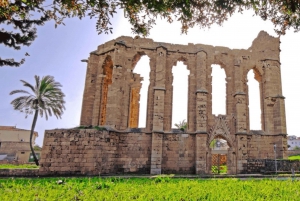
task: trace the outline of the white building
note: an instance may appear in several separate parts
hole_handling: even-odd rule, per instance
[[[293,150],[299,148],[300,150],[300,137],[294,136],[296,135],[290,135],[292,136],[288,136],[287,140],[288,146],[288,150]]]
[[[0,126],[0,160],[6,160],[10,161],[12,160],[16,160],[20,162],[28,162],[31,153],[30,146],[30,130],[21,129],[17,128],[14,126]],[[33,135],[32,144],[34,147],[35,143],[35,139],[39,136],[37,132],[34,132]]]

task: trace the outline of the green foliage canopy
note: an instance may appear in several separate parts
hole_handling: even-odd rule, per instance
[[[116,12],[122,10],[132,26],[132,33],[147,36],[151,28],[155,23],[157,18],[160,17],[171,23],[176,20],[181,22],[181,33],[187,33],[188,29],[197,25],[202,28],[209,27],[213,24],[221,24],[229,18],[233,13],[251,9],[264,20],[271,20],[275,27],[275,31],[279,34],[285,34],[287,29],[292,28],[296,31],[300,31],[300,1],[294,0],[194,0],[54,0],[50,1],[40,0],[0,0],[0,24],[13,25],[19,31],[15,32],[11,32],[4,30],[0,30],[0,43],[12,48],[20,49],[20,45],[30,45],[32,41],[36,38],[36,31],[35,26],[40,26],[49,20],[54,20],[56,25],[63,24],[63,20],[67,17],[79,17],[80,19],[85,16],[93,17],[97,18],[96,28],[99,34],[104,33],[112,33],[112,29],[111,19]],[[18,66],[25,61],[16,62],[12,59],[8,59],[4,60],[0,58],[0,66]]]

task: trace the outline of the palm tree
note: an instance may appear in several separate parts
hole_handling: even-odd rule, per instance
[[[187,127],[187,121],[186,123],[185,119],[181,121],[179,121],[178,125],[177,123],[173,124],[179,129],[182,131],[185,131]]]
[[[41,80],[39,76],[35,75],[35,80],[36,82],[34,86],[23,80],[20,81],[24,84],[23,85],[31,89],[31,93],[27,91],[23,90],[15,90],[9,93],[12,95],[18,93],[25,93],[26,95],[18,97],[11,102],[15,110],[18,110],[26,114],[25,119],[30,114],[34,114],[34,116],[31,128],[30,137],[30,145],[31,151],[35,162],[37,166],[39,163],[33,148],[32,143],[32,138],[37,119],[39,113],[42,118],[44,114],[47,121],[48,120],[48,116],[52,116],[53,113],[57,118],[61,118],[64,108],[65,110],[64,103],[65,103],[64,98],[64,94],[59,87],[63,86],[58,82],[55,82],[54,77],[48,75],[43,77]]]

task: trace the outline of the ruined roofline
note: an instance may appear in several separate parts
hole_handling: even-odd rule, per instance
[[[168,53],[189,54],[195,55],[199,52],[204,52],[207,54],[229,54],[238,56],[246,54],[251,55],[256,54],[261,54],[263,60],[267,59],[271,60],[275,60],[280,62],[279,56],[280,48],[280,39],[269,35],[266,31],[260,31],[257,37],[253,41],[251,46],[247,49],[231,49],[227,47],[207,45],[208,44],[197,44],[189,43],[186,45],[152,41],[154,39],[146,38],[134,38],[127,36],[121,36],[113,40],[107,42],[101,45],[94,51],[89,54],[100,55],[109,53],[115,50],[118,46],[122,46],[128,49],[137,49],[137,51],[155,51],[159,48],[164,48]],[[264,55],[269,55],[265,58]]]
[[[0,126],[0,132],[1,130],[4,131],[4,130],[7,131],[29,131],[30,133],[30,130],[17,128],[16,126]],[[35,133],[37,137],[38,136],[38,132],[36,131],[34,131],[34,135]]]

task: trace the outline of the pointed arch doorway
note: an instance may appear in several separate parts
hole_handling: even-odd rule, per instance
[[[215,123],[211,130],[210,129],[208,140],[208,145],[209,155],[208,160],[209,164],[208,169],[209,169],[211,174],[231,174],[234,169],[235,165],[234,166],[235,160],[234,156],[235,152],[233,150],[233,140],[231,139],[234,139],[231,135],[227,120],[227,116],[225,115],[219,115],[216,117],[215,115]]]
[[[228,154],[228,149],[230,148],[226,139],[223,138],[223,136],[217,136],[211,141],[210,145],[211,153],[211,173],[214,174],[227,174],[228,168],[228,160],[227,162]]]

